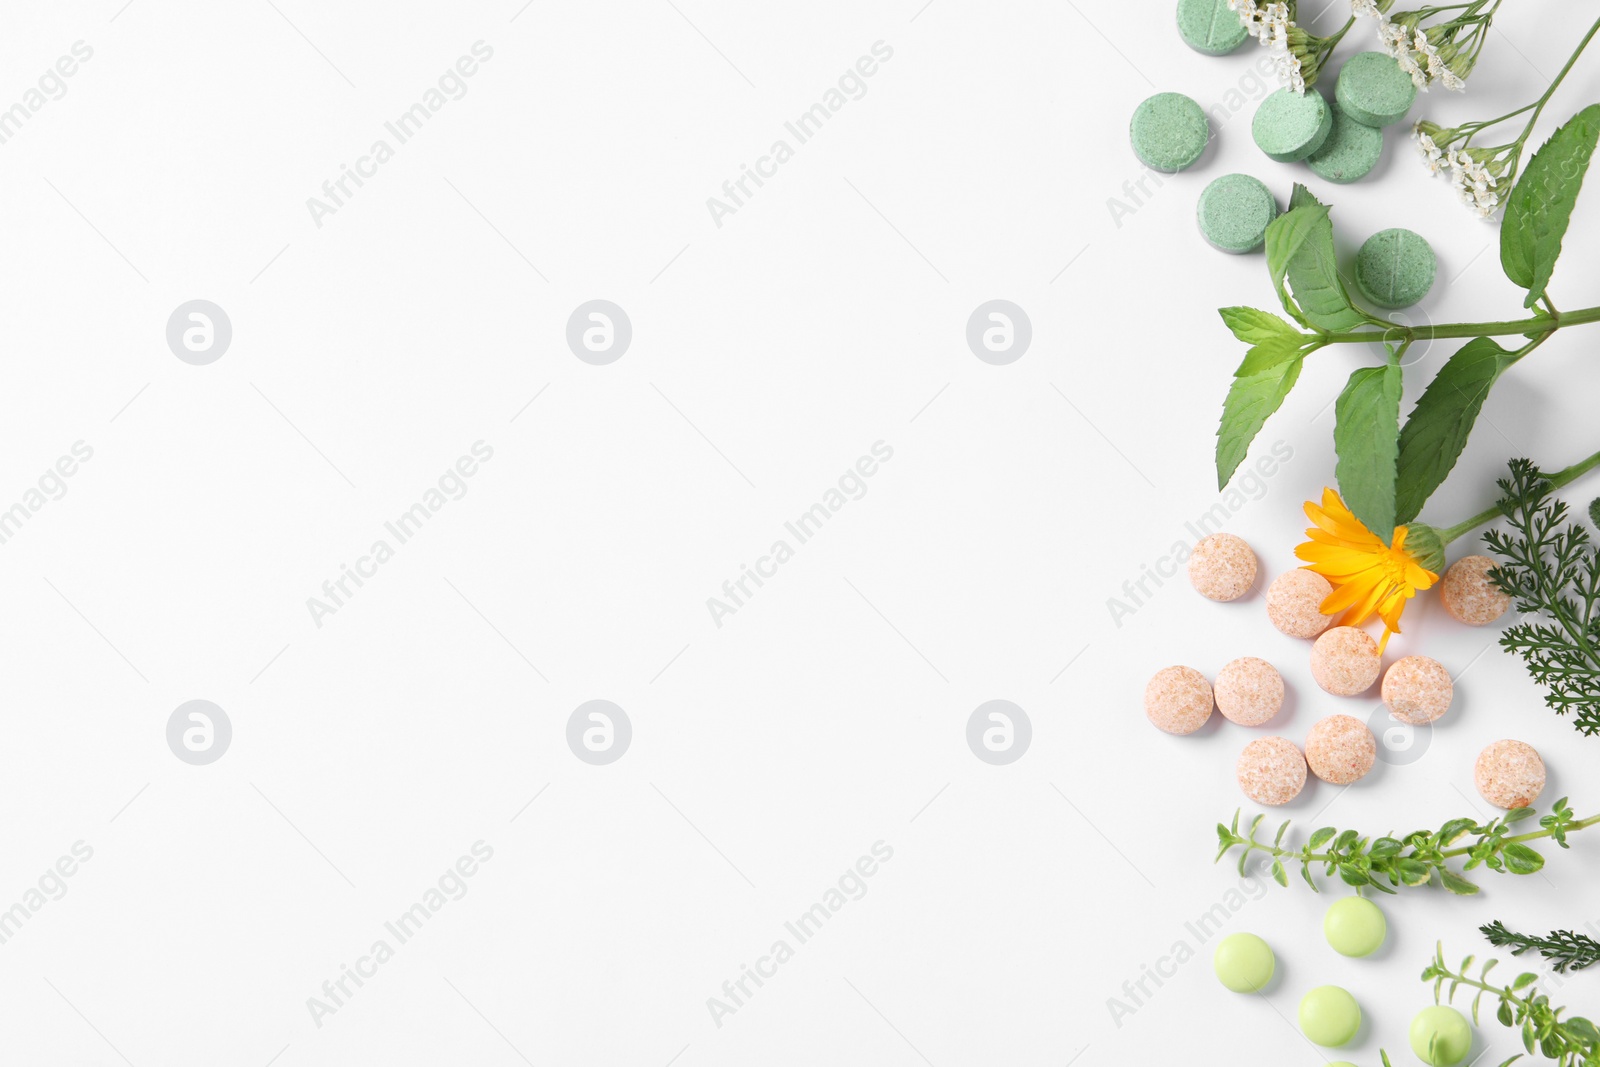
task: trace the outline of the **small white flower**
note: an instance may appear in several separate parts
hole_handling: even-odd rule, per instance
[[[1464,92],[1466,88],[1466,82],[1446,66],[1440,76],[1441,83],[1448,91]]]

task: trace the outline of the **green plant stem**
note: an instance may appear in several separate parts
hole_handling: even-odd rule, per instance
[[[1328,332],[1317,339],[1325,343],[1388,342],[1492,336],[1525,335],[1552,333],[1563,327],[1600,322],[1600,305],[1563,312],[1553,315],[1543,311],[1524,319],[1491,322],[1409,326],[1392,326],[1382,330],[1372,329]]]
[[[1340,857],[1332,853],[1314,853],[1304,855],[1298,850],[1272,846],[1255,845],[1256,849],[1265,851],[1276,859],[1290,858],[1296,860],[1303,860],[1307,863],[1338,861]],[[1504,837],[1502,841],[1506,843],[1519,843],[1546,838],[1553,836],[1553,830],[1542,829],[1517,835]],[[1600,813],[1587,818],[1574,821],[1567,825],[1565,832],[1571,833],[1600,823]],[[1441,859],[1457,858],[1470,854],[1472,846],[1460,846],[1443,850],[1439,854]]]
[[[1554,79],[1538,102],[1518,143],[1524,142],[1547,104],[1588,45],[1600,30],[1600,19],[1597,19],[1579,43],[1564,66]]]
[[[1438,531],[1442,543],[1446,545],[1466,534],[1500,517],[1502,512],[1497,504],[1453,526]],[[1553,489],[1560,489],[1600,464],[1600,451],[1585,458],[1547,477]]]

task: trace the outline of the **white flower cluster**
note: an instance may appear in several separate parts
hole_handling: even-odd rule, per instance
[[[1303,94],[1306,88],[1300,60],[1289,47],[1289,30],[1295,25],[1291,19],[1289,5],[1285,2],[1267,2],[1258,4],[1256,0],[1228,0],[1228,7],[1236,12],[1250,36],[1256,38],[1259,44],[1271,47],[1276,65],[1276,72],[1283,83],[1298,94]]]
[[[1426,92],[1432,83],[1437,81],[1450,91],[1465,91],[1466,82],[1451,70],[1441,55],[1437,46],[1430,42],[1424,30],[1419,27],[1409,31],[1404,25],[1391,22],[1388,16],[1377,8],[1375,0],[1351,0],[1353,15],[1374,17],[1378,22],[1378,36],[1384,52],[1394,58],[1403,72],[1407,74],[1419,90]]]
[[[1461,202],[1471,209],[1481,218],[1490,218],[1496,213],[1501,202],[1499,182],[1486,164],[1475,159],[1464,149],[1441,149],[1431,136],[1418,128],[1414,128],[1413,134],[1418,143],[1425,167],[1435,176],[1448,169],[1451,183]]]

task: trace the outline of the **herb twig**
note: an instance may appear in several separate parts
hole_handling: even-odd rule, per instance
[[[1422,973],[1422,980],[1433,983],[1436,1003],[1450,1003],[1462,987],[1475,992],[1472,1003],[1473,1022],[1478,1023],[1480,1003],[1487,997],[1494,1008],[1494,1016],[1503,1026],[1519,1028],[1525,1051],[1557,1062],[1562,1067],[1593,1067],[1600,1062],[1600,1030],[1588,1019],[1577,1016],[1563,1017],[1566,1009],[1550,1005],[1549,997],[1537,989],[1538,975],[1531,972],[1521,973],[1508,984],[1498,985],[1488,981],[1488,974],[1499,961],[1492,959],[1485,961],[1473,972],[1474,956],[1468,956],[1456,969],[1447,964],[1440,945],[1434,958]],[[1505,1061],[1502,1067],[1522,1057],[1518,1054]]]
[[[1549,962],[1556,973],[1581,970],[1600,962],[1600,942],[1586,935],[1567,930],[1556,930],[1544,936],[1528,935],[1509,930],[1498,919],[1479,928],[1495,947],[1509,947],[1514,957],[1535,950]]]
[[[1271,858],[1271,874],[1280,885],[1288,885],[1286,863],[1299,863],[1303,880],[1315,891],[1321,891],[1313,872],[1319,869],[1324,876],[1336,875],[1346,884],[1392,894],[1400,887],[1416,887],[1436,882],[1454,894],[1469,895],[1479,892],[1479,886],[1463,874],[1480,866],[1496,872],[1524,875],[1542,870],[1545,858],[1527,843],[1546,838],[1567,849],[1567,835],[1600,823],[1600,813],[1580,820],[1575,818],[1565,797],[1537,822],[1541,829],[1512,834],[1514,827],[1538,814],[1531,808],[1515,809],[1485,824],[1473,818],[1453,818],[1437,830],[1418,830],[1401,837],[1387,835],[1369,838],[1354,830],[1325,827],[1314,831],[1303,847],[1283,847],[1291,822],[1284,821],[1269,844],[1256,836],[1266,816],[1258,815],[1242,833],[1237,811],[1231,824],[1216,824],[1219,842],[1218,860],[1238,848],[1241,875],[1252,853],[1260,852]],[[1448,861],[1465,859],[1459,872]],[[1466,836],[1474,839],[1469,844],[1454,844]]]

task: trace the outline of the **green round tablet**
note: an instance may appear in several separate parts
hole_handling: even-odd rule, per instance
[[[1401,121],[1414,101],[1418,90],[1410,76],[1402,71],[1394,58],[1382,52],[1370,51],[1355,54],[1342,67],[1336,83],[1336,99],[1350,116],[1371,127],[1383,127]]]
[[[1371,901],[1361,897],[1351,896],[1336,901],[1325,913],[1323,928],[1329,944],[1342,955],[1349,957],[1362,957],[1370,955],[1383,945],[1386,937],[1386,919],[1381,909]]]
[[[1218,56],[1234,52],[1248,37],[1248,32],[1238,13],[1231,8],[1228,0],[1177,0],[1177,24],[1180,35],[1190,47],[1204,54]]]
[[[1342,987],[1330,985],[1313,988],[1302,998],[1299,1008],[1299,1020],[1302,1031],[1315,1044],[1325,1047],[1340,1047],[1353,1040],[1360,1028],[1361,1011],[1354,997]]]
[[[1252,136],[1258,146],[1271,159],[1281,162],[1294,162],[1304,159],[1322,146],[1332,129],[1332,113],[1325,99],[1313,89],[1300,94],[1283,87],[1266,96],[1258,107],[1252,122]]]
[[[1270,190],[1253,176],[1235,173],[1217,178],[1202,191],[1197,206],[1197,220],[1201,233],[1212,246],[1229,253],[1247,253],[1259,249],[1263,244],[1267,226],[1277,216],[1277,205]]]
[[[1358,287],[1373,304],[1391,309],[1408,307],[1417,303],[1428,293],[1435,279],[1437,264],[1435,254],[1426,240],[1411,230],[1400,228],[1391,228],[1379,232],[1366,240],[1357,253],[1355,271]]]
[[[1452,1067],[1466,1059],[1472,1043],[1472,1031],[1467,1019],[1456,1009],[1442,1004],[1424,1009],[1415,1016],[1409,1029],[1409,1041],[1414,1052],[1424,1063],[1437,1067]]]
[[[1335,101],[1330,106],[1332,123],[1330,132],[1319,149],[1306,158],[1307,166],[1320,177],[1331,182],[1346,184],[1359,180],[1373,169],[1381,157],[1383,146],[1383,135],[1381,130],[1361,123],[1350,117]]]
[[[1242,932],[1230,935],[1222,940],[1214,951],[1213,962],[1215,973],[1225,987],[1239,993],[1258,992],[1270,982],[1275,970],[1275,957],[1269,945],[1257,935]]]
[[[1135,110],[1130,125],[1130,136],[1135,153],[1146,165],[1155,170],[1170,173],[1181,171],[1196,162],[1204,152],[1209,139],[1209,126],[1204,113],[1195,101],[1181,93],[1167,92],[1157,94],[1143,101]]]

